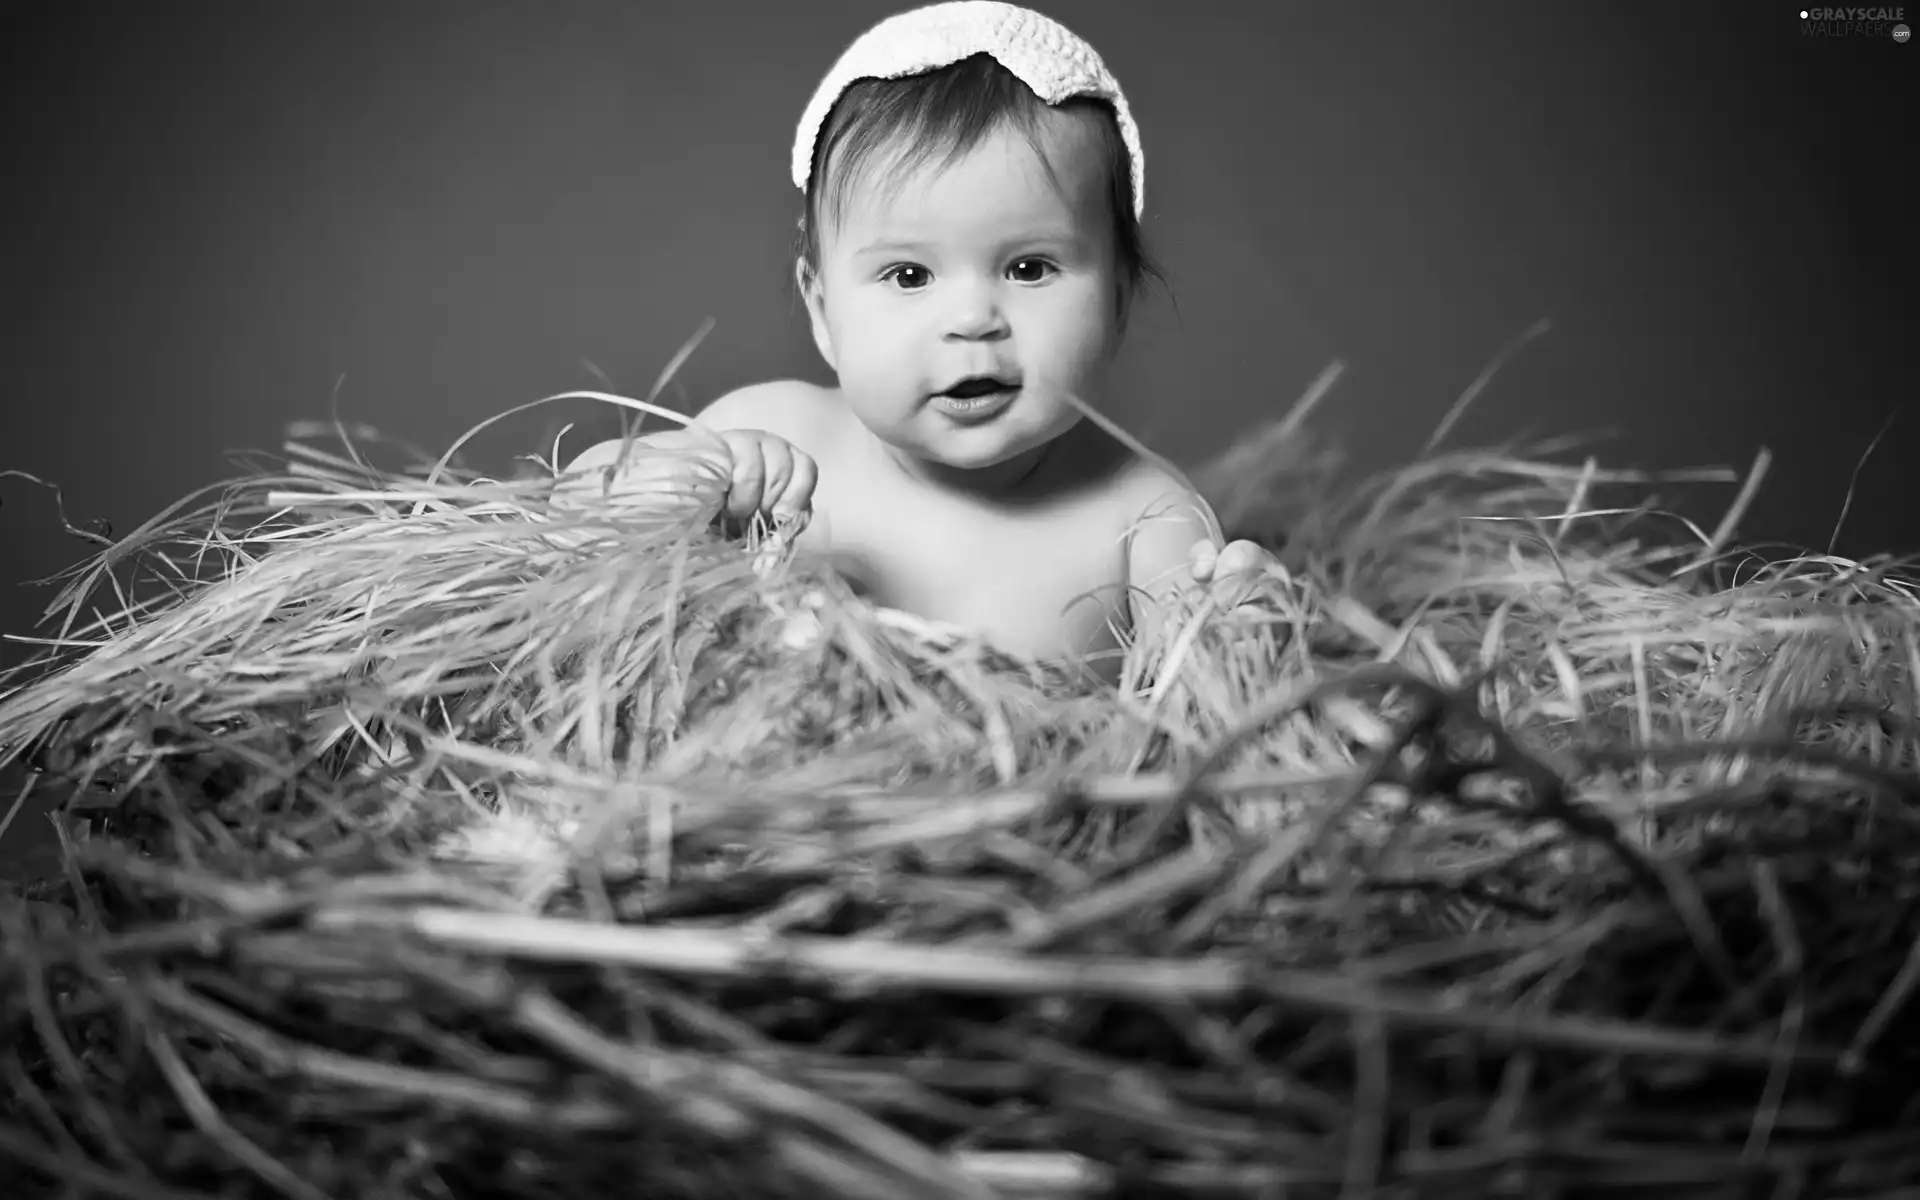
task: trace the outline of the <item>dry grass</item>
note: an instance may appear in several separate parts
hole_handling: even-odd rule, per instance
[[[0,1154],[16,1196],[1071,1196],[1884,1195],[1920,1175],[1914,987],[1920,980],[1915,712],[1920,602],[1888,565],[1811,560],[1735,569],[1726,542],[1643,507],[1652,479],[1493,453],[1444,454],[1352,484],[1292,421],[1200,477],[1232,528],[1291,531],[1251,610],[1189,612],[1130,651],[1124,688],[1107,692],[858,603],[818,565],[695,531],[686,511],[555,510],[544,479],[497,483],[296,446],[288,464],[114,543],[74,583],[51,657],[0,699],[0,755],[30,757],[44,786],[75,787],[65,880],[0,908]]]

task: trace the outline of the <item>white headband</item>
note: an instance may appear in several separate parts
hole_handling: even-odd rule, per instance
[[[1094,49],[1066,28],[1037,12],[996,0],[953,0],[899,13],[874,26],[848,47],[818,86],[799,123],[792,159],[792,182],[804,194],[809,183],[817,140],[833,105],[850,85],[863,78],[895,79],[936,70],[980,53],[989,54],[1045,102],[1054,106],[1076,97],[1100,98],[1111,105],[1130,160],[1135,218],[1144,211],[1144,161],[1136,126],[1120,87]]]

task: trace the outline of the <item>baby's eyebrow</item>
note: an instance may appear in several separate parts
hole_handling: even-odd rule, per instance
[[[896,238],[882,238],[863,244],[856,253],[863,254],[922,252],[927,248],[925,243],[916,241]]]
[[[1081,234],[1073,228],[1046,226],[1021,231],[1017,234],[1003,239],[996,250],[1003,253],[1025,246],[1046,245],[1073,245],[1081,241]],[[908,238],[882,236],[861,245],[855,253],[860,255],[924,253],[930,248],[930,242]]]

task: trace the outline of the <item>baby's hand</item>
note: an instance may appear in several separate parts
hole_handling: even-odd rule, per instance
[[[1195,542],[1189,554],[1188,570],[1193,582],[1207,589],[1221,609],[1232,609],[1245,603],[1252,597],[1254,578],[1263,573],[1272,556],[1252,541],[1236,540],[1217,550],[1210,540]]]
[[[691,426],[650,435],[625,448],[618,442],[601,443],[583,453],[568,469],[555,488],[554,500],[564,502],[585,495],[606,495],[623,504],[646,503],[672,508],[675,504],[700,503],[709,509],[709,518],[745,521],[759,513],[790,533],[802,528],[810,515],[818,469],[811,457],[776,435],[754,430],[713,430]],[[610,481],[605,472],[618,463]]]
[[[724,514],[732,520],[747,521],[757,514],[763,515],[778,529],[790,535],[802,529],[811,516],[813,494],[817,485],[817,466],[812,457],[777,435],[751,430],[726,430],[719,435],[730,456],[730,480]]]

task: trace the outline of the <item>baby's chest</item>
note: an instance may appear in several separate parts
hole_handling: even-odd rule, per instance
[[[1073,656],[1112,648],[1110,624],[1125,608],[1124,553],[1116,534],[1091,515],[1068,507],[1011,518],[953,507],[818,496],[812,546],[874,602],[978,631],[1009,650],[1038,657]]]

